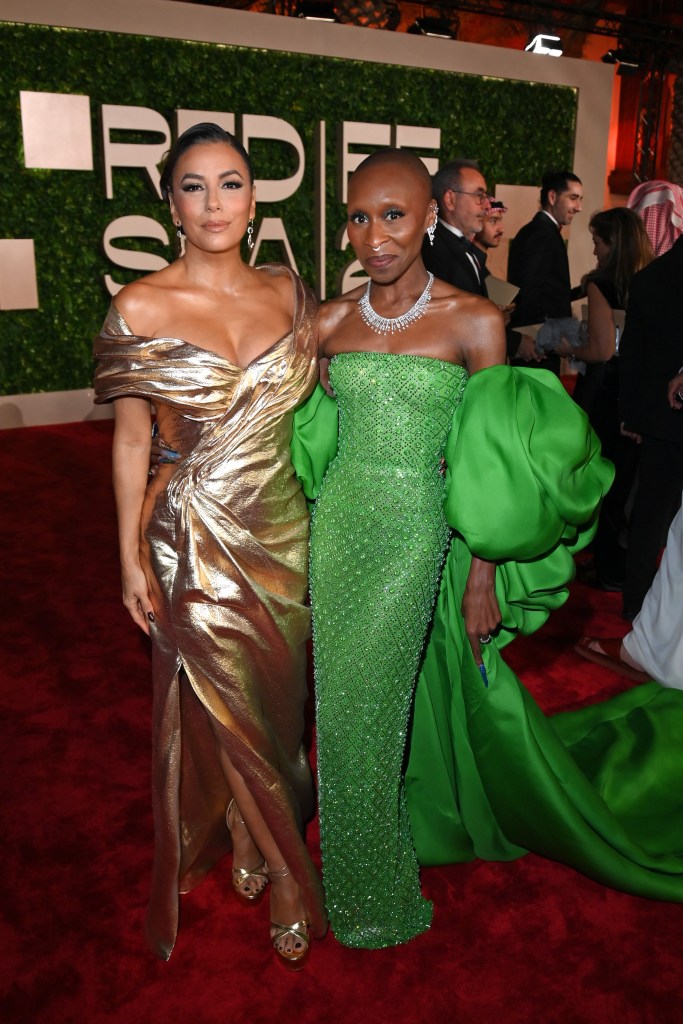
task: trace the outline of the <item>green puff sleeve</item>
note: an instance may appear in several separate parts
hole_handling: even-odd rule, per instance
[[[590,541],[595,529],[600,500],[612,482],[613,466],[600,456],[599,444],[583,411],[576,406],[555,376],[544,371],[498,366],[478,372],[469,379],[462,403],[455,414],[446,449],[447,472],[446,515],[455,532],[445,564],[429,640],[417,686],[406,790],[418,857],[424,864],[462,861],[477,856],[492,860],[507,860],[521,855],[526,850],[505,837],[490,804],[473,748],[461,680],[466,671],[476,692],[484,688],[464,628],[461,606],[472,555],[497,562],[496,592],[503,623],[493,643],[484,652],[490,685],[507,668],[497,652],[520,633],[529,634],[544,624],[550,612],[565,602],[574,572],[573,553]]]
[[[497,646],[507,644],[518,632],[529,633],[542,626],[550,611],[564,603],[574,571],[573,555],[594,537],[600,502],[613,482],[613,465],[601,457],[599,442],[582,410],[572,401],[557,378],[549,372],[498,366],[476,373],[468,383],[464,399],[455,415],[446,450],[447,471],[446,517],[471,554],[499,563],[495,588],[504,621]]]
[[[328,466],[336,454],[338,435],[338,409],[336,401],[327,394],[319,382],[311,395],[294,413],[292,438],[290,447],[291,457],[297,479],[300,481],[305,495],[310,504],[316,499]]]
[[[529,850],[572,866],[606,885],[650,898],[683,901],[683,692],[650,683],[630,689],[611,700],[547,719],[498,650],[519,631],[533,631],[564,598],[573,572],[572,553],[591,538],[599,502],[613,478],[585,418],[548,372],[498,367],[477,373],[469,383],[450,435],[447,515],[456,532],[445,565],[432,628],[417,685],[406,782],[406,796],[417,856],[423,865],[473,859],[510,860]],[[504,622],[500,635],[482,650],[489,685],[478,672],[464,628],[461,606],[472,554],[498,561],[496,588]]]

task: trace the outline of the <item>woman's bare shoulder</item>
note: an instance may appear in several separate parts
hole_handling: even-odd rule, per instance
[[[365,289],[364,285],[359,287],[327,301],[320,306],[319,315],[321,338],[325,337],[332,331],[338,328],[350,316],[357,310],[358,300]]]
[[[169,288],[173,287],[173,274],[169,274],[171,266],[162,270],[143,277],[123,287],[114,298],[114,305],[134,334],[150,337],[154,336],[157,325],[164,312],[168,310],[168,302]]]

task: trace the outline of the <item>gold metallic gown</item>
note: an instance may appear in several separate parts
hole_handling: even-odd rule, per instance
[[[308,518],[305,501],[291,465],[289,449],[294,408],[312,391],[316,378],[315,300],[294,274],[295,310],[292,330],[242,370],[217,354],[173,337],[135,337],[113,304],[96,343],[96,403],[130,395],[152,400],[163,438],[183,456],[178,463],[161,469],[148,488],[141,522],[141,560],[147,576],[156,620],[152,626],[154,685],[153,762],[155,853],[152,890],[146,925],[149,942],[157,954],[168,959],[176,939],[179,893],[194,887],[230,845],[224,817],[230,794],[219,763],[219,743],[245,780],[292,873],[303,888],[307,914],[314,933],[324,933],[325,919],[321,884],[303,843],[303,822],[313,809],[312,781],[302,741],[306,679],[305,644],[311,628],[306,605]],[[292,273],[283,266],[261,267],[263,273]]]

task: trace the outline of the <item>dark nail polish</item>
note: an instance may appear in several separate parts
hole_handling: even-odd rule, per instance
[[[168,460],[168,461],[172,461],[176,460],[180,457],[180,453],[174,449],[160,442],[159,447],[164,453]]]

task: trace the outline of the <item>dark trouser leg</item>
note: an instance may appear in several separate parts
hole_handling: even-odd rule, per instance
[[[638,484],[634,499],[630,523],[624,587],[624,615],[632,618],[639,610],[656,572],[658,555],[665,542],[666,534],[681,501],[681,490],[683,486],[683,447],[674,443],[645,437],[641,446]]]

